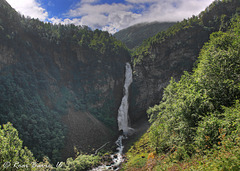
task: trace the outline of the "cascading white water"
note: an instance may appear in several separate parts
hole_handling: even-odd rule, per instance
[[[125,78],[124,91],[124,95],[122,99],[121,104],[118,110],[118,125],[119,131],[122,130],[125,136],[126,135],[130,132],[128,131],[132,129],[128,126],[128,111],[129,105],[128,101],[129,91],[129,87],[131,84],[133,80],[132,79],[132,69],[130,64],[128,63],[126,63]]]
[[[124,162],[123,155],[122,157],[123,147],[122,143],[123,135],[121,135],[117,138],[119,139],[115,142],[118,147],[117,149],[118,151],[115,155],[111,155],[111,156],[113,163],[113,164],[106,166],[108,165],[104,165],[98,166],[98,167],[91,170],[92,171],[99,171],[114,170],[119,170],[119,167],[122,162]]]
[[[129,105],[128,101],[129,91],[129,87],[131,84],[133,80],[132,79],[132,69],[130,64],[126,62],[125,78],[124,91],[124,95],[122,99],[121,104],[118,110],[118,125],[119,131],[123,130],[123,135],[121,135],[119,136],[117,141],[115,142],[118,147],[117,148],[118,152],[114,155],[111,155],[111,156],[113,163],[113,164],[109,166],[103,165],[98,167],[94,169],[91,170],[93,171],[114,170],[118,170],[119,165],[124,161],[122,154],[124,146],[123,147],[122,141],[129,133],[133,131],[133,129],[128,126],[128,120],[129,122],[128,115],[128,111]]]

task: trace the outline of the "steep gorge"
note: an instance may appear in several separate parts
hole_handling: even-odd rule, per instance
[[[130,61],[130,54],[123,44],[115,39],[109,33],[98,30],[93,31],[84,26],[65,25],[55,25],[24,17],[15,12],[4,0],[0,0],[0,125],[9,121],[17,128],[24,143],[35,155],[39,159],[46,155],[54,162],[75,155],[74,148],[81,152],[92,152],[110,140],[115,140],[117,129],[117,115],[123,94],[125,64]],[[213,6],[200,15],[176,24],[167,31],[158,34],[140,47],[132,58],[133,72],[133,81],[130,91],[130,121],[138,127],[146,127],[137,123],[141,119],[146,120],[146,111],[149,107],[159,103],[162,97],[162,93],[172,76],[178,81],[185,70],[190,72],[204,43],[208,40],[211,33],[228,26],[229,20],[239,5],[239,1],[235,0],[231,3],[227,3],[222,6]]]

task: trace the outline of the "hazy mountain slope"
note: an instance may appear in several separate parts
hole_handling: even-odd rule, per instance
[[[90,28],[71,25],[66,26],[40,22],[39,20],[35,19],[24,18],[14,11],[4,0],[0,0],[0,125],[9,121],[12,122],[14,127],[18,129],[20,137],[28,148],[33,152],[37,159],[41,159],[46,154],[53,162],[60,161],[60,156],[62,148],[71,140],[72,130],[69,126],[71,122],[75,122],[72,126],[77,125],[76,121],[83,119],[88,120],[90,114],[102,122],[94,124],[85,122],[85,129],[79,130],[74,130],[78,139],[85,139],[87,133],[88,139],[92,139],[95,141],[74,141],[68,149],[69,154],[72,154],[75,146],[84,152],[90,152],[93,148],[97,148],[111,139],[114,135],[109,133],[105,130],[117,131],[117,125],[116,121],[117,111],[121,101],[124,81],[125,63],[130,60],[129,52],[123,47],[122,43],[118,41],[108,33],[97,30],[91,32]],[[77,119],[72,119],[68,120],[67,115],[70,109],[75,115]],[[95,132],[88,132],[94,127]],[[87,148],[90,144],[91,148]]]
[[[141,45],[142,42],[146,39],[155,35],[159,32],[167,30],[169,27],[175,24],[175,22],[153,22],[149,23],[142,23],[131,26],[125,29],[121,30],[114,34],[114,37],[126,44],[126,45],[129,49],[133,49]]]

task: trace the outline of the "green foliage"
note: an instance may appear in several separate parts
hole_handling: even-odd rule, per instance
[[[223,107],[224,111],[224,113],[211,115],[204,117],[199,123],[199,125],[197,129],[195,140],[196,145],[199,149],[204,150],[210,148],[211,148],[215,145],[219,145],[218,146],[222,144],[222,140],[237,138],[240,132],[239,126],[240,124],[240,105],[238,100],[232,107],[226,108],[228,107]]]
[[[240,96],[239,87],[239,83],[238,79],[240,72],[239,66],[240,62],[239,57],[239,48],[240,44],[239,40],[239,34],[234,33],[236,32],[226,33],[219,32],[211,35],[210,40],[203,49],[199,59],[201,61],[198,65],[198,67],[195,72],[197,80],[199,85],[203,87],[206,92],[207,96],[210,97],[215,109],[220,110],[222,105],[231,106],[235,99]]]
[[[82,171],[90,169],[97,166],[100,162],[100,158],[99,156],[89,155],[82,155],[82,154],[77,157],[77,158],[73,160],[72,158],[68,158],[66,162],[66,163],[61,164],[61,167],[57,168],[58,171],[66,171],[75,170]]]
[[[236,14],[231,20],[231,23],[226,24],[229,20],[221,14],[222,18],[222,30],[211,34],[209,42],[205,44],[202,49],[195,67],[192,73],[185,72],[177,83],[173,78],[165,89],[162,100],[159,105],[150,108],[147,112],[150,117],[151,126],[148,133],[149,138],[148,142],[158,155],[154,163],[151,163],[155,170],[239,170],[240,152],[239,140],[240,110],[239,102],[240,96],[240,49],[240,16]],[[211,19],[212,15],[225,5],[232,5],[240,2],[235,0],[233,4],[228,1],[218,1],[205,13],[193,22],[200,26],[209,27],[214,23],[219,25],[219,20],[214,21],[207,23],[204,17],[207,16]],[[147,48],[139,54],[135,61],[139,62],[144,57],[149,56],[149,48],[164,40],[164,32],[152,45],[150,40],[145,42],[149,45],[142,48]],[[184,21],[182,27],[176,28],[169,36],[173,35],[184,29],[188,29],[193,26],[186,24],[190,21]],[[130,163],[136,155],[128,156]],[[142,168],[149,168],[149,160]],[[132,170],[130,165],[127,169]],[[224,10],[218,13],[224,13]],[[140,149],[145,147],[139,147]]]
[[[1,75],[0,78],[1,83],[0,90],[1,103],[0,106],[0,117],[1,123],[5,123],[9,121],[13,123],[20,133],[20,138],[24,140],[24,144],[30,149],[38,160],[42,160],[43,157],[47,155],[47,156],[51,157],[53,163],[59,160],[59,156],[60,150],[63,146],[64,134],[65,129],[60,120],[60,115],[47,107],[42,100],[36,90],[37,86],[35,78],[28,74],[23,72],[16,72],[15,75],[10,74],[8,75]],[[57,151],[57,154],[52,152]]]
[[[219,119],[214,116],[209,116],[203,119],[199,125],[197,132],[196,140],[195,142],[197,146],[197,153],[195,157],[200,161],[190,167],[189,170],[204,170],[202,169],[209,170],[240,170],[240,163],[239,165],[240,158],[240,138],[239,140],[240,134],[240,106],[239,101],[235,101],[237,102],[231,107],[224,107],[224,111]],[[211,150],[205,150],[210,148],[211,146]],[[202,154],[205,153],[205,155]]]
[[[198,147],[202,149],[200,150],[212,148],[215,143],[215,145],[217,144],[221,141],[220,137],[221,129],[222,129],[221,124],[221,120],[217,117],[213,115],[211,115],[204,117],[199,123],[196,133],[195,142]]]
[[[222,146],[209,151],[207,151],[207,152],[203,158],[200,158],[202,156],[199,156],[199,159],[202,161],[200,161],[196,164],[190,167],[189,170],[204,170],[208,171],[213,170],[233,170],[231,171],[239,170],[240,168],[239,162],[240,160],[240,149],[239,144],[240,142],[238,138],[235,142],[229,141],[222,141]]]
[[[213,170],[240,170],[240,163],[239,165],[240,158],[240,104],[238,99],[231,107],[222,107],[223,112],[219,112],[211,113],[201,119],[198,123],[197,129],[195,135],[194,142],[188,145],[192,148],[186,148],[186,145],[177,145],[173,146],[165,153],[160,153],[159,155],[152,164],[152,166],[148,164],[150,160],[147,160],[145,165],[141,166],[142,168],[151,167],[155,168],[152,170],[204,170],[208,171]],[[139,146],[134,145],[131,149],[127,154],[134,154],[127,156],[129,161],[124,165],[126,170],[130,170],[135,167],[135,165],[139,163],[136,159],[137,154],[136,151],[140,151],[145,149],[145,146],[140,142],[144,139],[142,138],[135,144],[142,144]],[[159,126],[156,119],[149,131],[150,139],[145,139],[145,143],[151,143],[153,144],[151,135],[154,127],[156,133],[158,126]],[[160,142],[157,146],[161,146]],[[160,132],[162,130],[158,130]]]
[[[127,170],[129,169],[131,170],[132,168],[137,169],[143,168],[145,166],[148,159],[149,153],[153,151],[154,150],[150,147],[149,134],[147,133],[145,133],[130,149],[126,154],[126,155],[128,159],[127,163],[124,163],[123,166],[123,170]]]
[[[21,20],[22,22],[22,26],[25,31],[29,34],[37,38],[46,43],[59,47],[64,45],[69,46],[75,48],[83,48],[86,50],[91,50],[98,53],[106,55],[107,54],[109,55],[113,53],[120,54],[124,54],[128,53],[127,49],[121,42],[116,40],[112,35],[105,31],[96,30],[92,31],[89,27],[85,26],[76,26],[72,24],[68,25],[60,25],[62,24],[54,25],[49,23],[45,23],[41,22],[37,19],[22,18]]]
[[[114,81],[123,76],[125,61],[130,57],[127,48],[119,41],[107,32],[98,30],[92,31],[88,26],[82,26],[54,24],[39,21],[39,19],[32,19],[28,17],[21,16],[4,1],[1,1],[0,8],[0,35],[1,33],[0,45],[4,50],[0,68],[0,124],[11,121],[19,132],[20,137],[24,143],[33,153],[40,162],[44,156],[48,156],[51,163],[55,163],[59,161],[61,156],[61,150],[63,147],[66,134],[66,128],[62,121],[62,115],[67,113],[69,108],[73,106],[78,110],[86,110],[110,127],[116,126],[116,121],[114,123],[113,108],[116,108],[111,92],[113,88],[111,87],[109,91],[103,93],[102,87],[109,81],[109,77]]]
[[[9,123],[3,125],[2,128],[0,125],[0,166],[1,170],[31,170],[32,161],[33,162],[35,162],[33,155],[30,150],[27,149],[27,147],[23,147],[23,141],[19,139],[18,135],[18,131],[13,127],[11,123],[7,122]]]
[[[130,161],[128,161],[128,163],[123,167],[128,168],[129,168],[131,167],[136,169],[143,168],[145,165],[147,161],[148,154],[138,154],[134,156],[133,155]]]
[[[211,110],[212,106],[211,102],[209,102],[209,98],[204,94],[200,91],[200,87],[197,86],[195,81],[193,81],[193,77],[187,73],[185,74],[178,83],[173,80],[170,82],[169,86],[165,89],[162,101],[159,105],[149,109],[148,112],[152,114],[151,120],[154,121],[154,117],[157,117],[156,121],[153,124],[150,129],[150,136],[152,140],[154,146],[157,152],[163,152],[177,146],[187,146],[188,143],[191,143],[195,133],[195,129],[197,123],[201,116],[206,114],[205,111]]]
[[[202,170],[208,171],[215,170],[229,170],[236,171],[240,169],[239,160],[240,162],[240,154],[239,137],[233,141],[231,140],[233,139],[227,139],[223,140],[221,146],[214,147],[210,150],[206,150],[203,154],[202,152],[196,154],[190,158],[185,158],[184,160],[180,161],[175,158],[177,151],[172,154],[161,160],[155,165],[153,170],[187,170],[185,171]]]
[[[152,144],[156,149],[157,152],[163,152],[174,147],[184,146],[191,154],[193,150],[191,146],[197,134],[196,131],[201,135],[202,132],[202,138],[211,137],[208,142],[202,144],[203,138],[199,143],[204,146],[211,146],[217,142],[219,134],[212,129],[220,126],[220,122],[218,119],[222,116],[218,113],[223,111],[222,106],[231,106],[236,100],[240,98],[239,79],[240,72],[239,65],[240,64],[239,51],[240,46],[239,39],[239,33],[235,30],[231,30],[226,33],[220,32],[214,33],[210,36],[210,40],[202,49],[197,66],[192,74],[185,72],[180,81],[176,83],[173,79],[165,90],[162,101],[159,105],[149,109],[148,112],[151,116],[151,121],[155,121],[151,127],[150,136],[152,140]],[[235,25],[239,25],[239,16],[237,16],[237,22],[235,18]],[[209,113],[214,112],[215,110],[215,115],[210,115]]]

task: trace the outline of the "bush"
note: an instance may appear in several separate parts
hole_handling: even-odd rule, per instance
[[[77,170],[79,171],[91,169],[93,167],[97,166],[100,162],[100,158],[99,156],[89,155],[79,155],[74,161],[72,158],[68,158],[66,162],[66,163],[63,164],[61,168],[60,166],[57,170],[61,171],[62,170],[66,171],[73,170]]]
[[[18,131],[13,127],[11,123],[7,122],[9,123],[3,125],[1,129],[1,125],[0,127],[0,170],[8,169],[13,170],[31,170],[31,165],[33,164],[31,163],[35,161],[32,152],[22,145],[23,144],[22,140],[19,139],[18,135]],[[19,168],[18,169],[18,165],[25,166],[27,167]]]
[[[210,36],[210,40],[203,48],[200,54],[198,63],[193,73],[185,72],[178,83],[177,81],[171,80],[169,85],[165,88],[162,101],[157,105],[149,109],[148,113],[151,117],[150,121],[154,122],[150,129],[150,138],[153,146],[156,150],[156,152],[165,152],[170,150],[174,147],[184,146],[186,150],[194,152],[191,147],[191,144],[195,142],[202,149],[211,147],[219,142],[219,136],[222,132],[218,130],[228,124],[223,120],[218,120],[223,118],[230,119],[230,118],[221,114],[224,110],[224,106],[229,107],[233,105],[236,100],[240,98],[240,80],[239,82],[240,71],[239,67],[240,61],[240,55],[239,51],[240,47],[240,41],[237,26],[239,25],[240,17],[236,16],[232,24],[232,29],[225,33],[221,32],[214,33]]]

